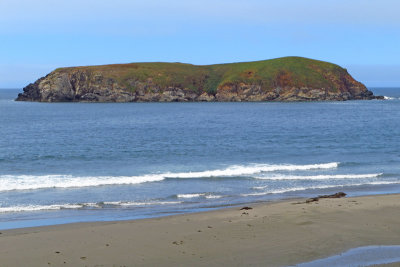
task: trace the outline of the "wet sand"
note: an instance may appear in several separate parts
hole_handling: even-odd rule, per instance
[[[1,231],[0,238],[0,266],[225,266],[286,266],[334,255],[351,248],[372,245],[400,245],[400,194],[350,198],[330,199],[321,199],[315,202],[307,203],[303,200],[292,200],[280,202],[249,205],[253,209],[243,210],[238,207],[207,212],[131,221],[83,223],[18,229]]]

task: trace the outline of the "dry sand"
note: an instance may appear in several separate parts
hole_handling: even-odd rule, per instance
[[[336,254],[354,247],[370,245],[400,245],[400,195],[382,195],[352,198],[324,199],[307,204],[293,204],[301,200],[249,205],[254,209],[241,211],[239,207],[208,212],[132,221],[84,223],[0,231],[0,266],[189,266],[286,266]]]

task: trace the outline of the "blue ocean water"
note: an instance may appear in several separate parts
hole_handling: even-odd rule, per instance
[[[331,102],[279,103],[33,103],[12,101],[21,90],[0,90],[0,229],[85,221],[118,220],[142,218],[198,211],[246,203],[333,193],[343,191],[351,196],[400,192],[400,88],[372,88],[375,94],[388,96],[386,100]]]

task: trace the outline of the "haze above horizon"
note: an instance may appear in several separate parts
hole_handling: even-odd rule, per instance
[[[381,86],[400,86],[400,56],[398,52],[400,45],[400,18],[397,13],[400,8],[400,2],[393,0],[355,0],[351,1],[337,0],[318,1],[314,0],[283,0],[279,2],[256,0],[241,1],[237,0],[193,1],[172,0],[136,1],[112,0],[61,1],[41,0],[5,0],[0,2],[0,88],[21,88],[59,67],[137,62],[181,62],[201,65],[262,60],[287,56],[298,56],[331,62],[346,68],[353,77],[370,87]]]

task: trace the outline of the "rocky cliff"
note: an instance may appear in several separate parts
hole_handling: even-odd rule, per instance
[[[62,102],[145,102],[198,101],[308,101],[373,99],[378,98],[362,84],[351,77],[346,70],[335,64],[299,57],[287,57],[262,61],[200,66],[178,63],[139,63],[96,66],[63,68],[58,69],[24,88],[22,93],[18,95],[17,101]]]

